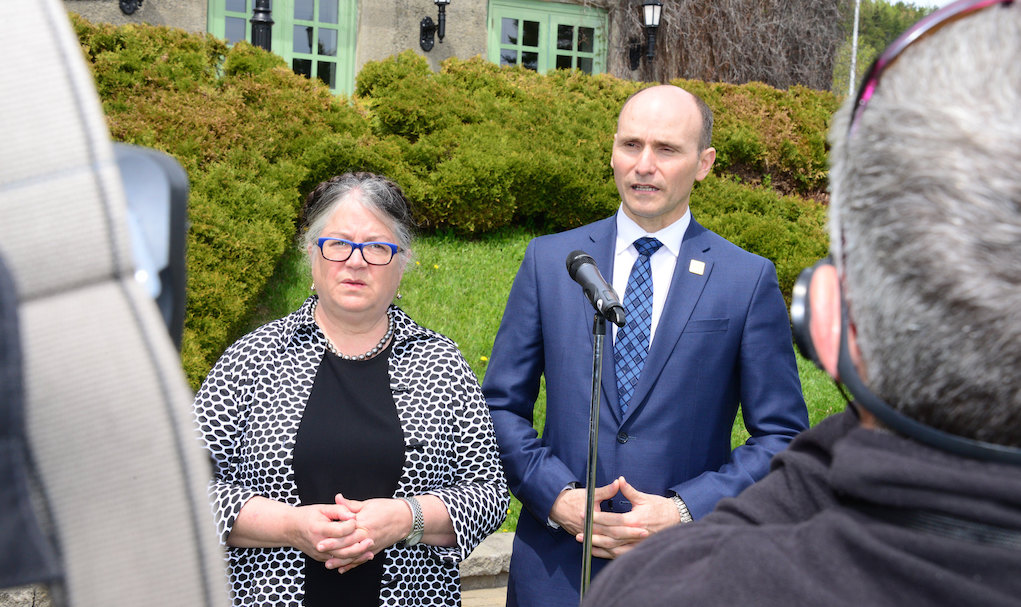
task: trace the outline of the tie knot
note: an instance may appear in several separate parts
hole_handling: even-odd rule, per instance
[[[643,237],[638,239],[633,243],[640,256],[648,257],[655,253],[663,244],[662,242],[655,238],[651,237]]]

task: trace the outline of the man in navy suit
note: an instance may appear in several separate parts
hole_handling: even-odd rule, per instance
[[[623,204],[614,216],[570,231],[531,241],[511,290],[483,385],[511,489],[525,507],[518,521],[510,569],[508,606],[578,605],[580,588],[593,350],[592,307],[564,267],[568,254],[579,249],[591,255],[625,302],[633,266],[647,254],[646,275],[651,274],[651,319],[642,344],[644,359],[635,385],[625,388],[621,328],[608,337],[603,362],[596,498],[600,505],[593,517],[593,574],[654,532],[706,515],[722,497],[733,496],[767,473],[770,458],[808,425],[792,344],[789,322],[773,264],[736,246],[699,225],[690,214],[689,201],[694,182],[706,178],[716,157],[711,143],[712,113],[701,99],[675,86],[654,86],[634,94],[621,109],[610,162]],[[541,439],[533,429],[533,411],[541,376],[546,380],[546,419]],[[731,452],[731,431],[739,404],[750,439]],[[646,236],[657,239],[653,254],[640,253],[634,242]],[[621,403],[618,389],[631,396]]]

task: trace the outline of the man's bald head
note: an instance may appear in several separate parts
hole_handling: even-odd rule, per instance
[[[701,97],[682,88],[672,85],[657,85],[639,90],[628,97],[623,104],[618,117],[618,130],[620,117],[624,113],[631,101],[637,97],[650,94],[670,98],[675,98],[678,103],[695,103],[701,118],[701,130],[698,145],[698,151],[700,152],[711,147],[714,118],[711,110]]]

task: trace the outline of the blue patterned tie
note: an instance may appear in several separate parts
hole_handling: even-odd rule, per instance
[[[639,254],[632,268],[627,285],[623,304],[628,317],[626,325],[618,330],[615,351],[615,367],[621,412],[626,412],[643,367],[650,344],[653,285],[649,257],[662,246],[661,242],[651,237],[643,237],[633,243]]]

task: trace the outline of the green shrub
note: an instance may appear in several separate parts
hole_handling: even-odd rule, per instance
[[[427,229],[451,229],[462,234],[480,234],[512,224],[525,223],[551,230],[573,227],[609,214],[618,202],[609,181],[608,156],[617,106],[639,85],[606,77],[589,77],[576,72],[560,72],[544,77],[521,68],[503,69],[479,58],[447,60],[438,74],[427,70],[424,60],[409,51],[389,60],[366,66],[359,78],[359,91],[372,109],[374,133],[382,140],[400,139],[407,145],[405,158],[418,184],[407,189],[418,192],[419,220]]]
[[[354,98],[335,97],[321,82],[294,75],[279,58],[242,42],[229,48],[222,40],[163,27],[95,25],[72,15],[85,56],[90,63],[113,139],[160,149],[178,158],[191,180],[188,253],[188,307],[182,353],[188,378],[195,388],[224,348],[247,328],[245,319],[293,240],[305,194],[320,181],[344,171],[365,170],[384,174],[402,184],[423,230],[470,238],[522,224],[539,233],[567,229],[610,215],[620,205],[608,161],[617,114],[625,99],[645,84],[567,70],[540,75],[519,67],[501,68],[480,58],[446,60],[439,72],[432,72],[423,58],[410,51],[362,67]],[[677,80],[706,99],[716,114],[717,175],[698,186],[691,205],[698,220],[735,242],[774,261],[786,292],[798,270],[826,252],[822,207],[809,199],[825,197],[825,129],[836,102],[831,94],[795,87],[783,92],[757,83],[741,86]]]
[[[825,208],[813,202],[794,196],[783,196],[768,188],[741,185],[728,178],[718,178],[711,175],[696,187],[692,197],[692,213],[701,224],[741,247],[770,259],[776,266],[780,288],[788,303],[793,286],[801,270],[811,265],[827,254],[826,214]]]
[[[386,61],[369,62],[363,66],[356,77],[356,96],[363,97],[379,96],[377,89],[384,89],[411,77],[425,77],[432,73],[426,60],[413,52],[408,51],[397,55]]]
[[[831,93],[795,86],[783,91],[756,82],[738,85],[677,79],[672,83],[699,94],[715,112],[714,145],[718,153],[716,173],[731,173],[754,179],[771,174],[774,187],[786,193],[797,193],[810,196],[825,193],[827,178],[826,134],[831,116],[838,106],[838,99]]]
[[[293,74],[279,58],[243,43],[228,49],[222,41],[165,27],[94,25],[76,16],[71,16],[86,58],[90,62],[113,139],[163,150],[177,158],[189,175],[188,301],[182,356],[188,379],[195,388],[224,348],[238,336],[244,317],[263,288],[285,248],[291,244],[301,200],[310,180],[310,168],[303,163],[304,154],[330,133],[340,132],[366,146],[358,137],[370,135],[365,110],[337,98],[318,83]]]
[[[566,229],[609,214],[618,204],[608,162],[617,113],[626,97],[644,85],[607,76],[589,76],[576,71],[557,71],[545,76],[520,68],[500,68],[477,57],[469,60],[447,59],[439,73],[430,72],[424,59],[408,51],[385,61],[368,64],[360,75],[358,91],[372,111],[372,130],[380,139],[399,138],[409,145],[406,159],[423,184],[421,218],[424,226],[467,234],[483,233],[510,223],[522,223],[548,230]],[[717,172],[735,174],[756,185],[768,174],[768,185],[782,192],[818,196],[825,191],[825,129],[837,102],[832,94],[797,87],[785,92],[757,83],[741,86],[680,80],[674,82],[702,95],[716,111]]]

